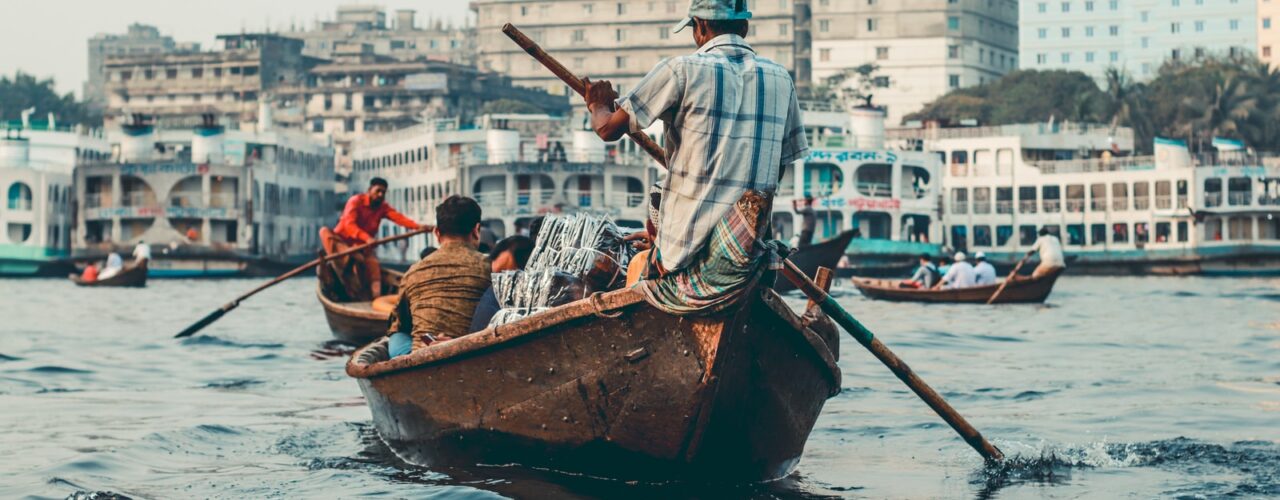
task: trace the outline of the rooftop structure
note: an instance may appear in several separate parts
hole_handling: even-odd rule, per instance
[[[318,22],[312,29],[294,29],[282,35],[304,41],[304,55],[326,59],[331,59],[341,54],[346,46],[369,45],[374,54],[405,60],[425,59],[467,65],[475,64],[475,50],[473,30],[465,26],[458,26],[439,20],[428,19],[425,23],[418,24],[415,10],[405,9],[394,11],[393,23],[388,23],[387,14],[381,7],[368,5],[346,5],[338,7],[334,20]]]
[[[162,54],[181,52],[198,52],[200,47],[198,43],[179,43],[169,36],[162,36],[154,26],[135,23],[129,26],[126,34],[99,34],[88,40],[88,76],[84,86],[82,99],[89,103],[100,107],[106,104],[106,81],[104,69],[105,62],[108,57],[129,55]]]

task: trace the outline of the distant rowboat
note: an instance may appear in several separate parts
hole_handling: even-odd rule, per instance
[[[854,277],[851,282],[868,298],[881,300],[944,303],[986,303],[999,287],[999,283],[990,285],[955,289],[937,290],[929,290],[899,287],[900,280],[891,280],[860,278]],[[1058,270],[1038,278],[1020,277],[1010,282],[994,303],[1043,303],[1047,298],[1062,270]]]
[[[833,238],[816,244],[799,249],[788,258],[808,276],[814,276],[819,267],[826,267],[830,269],[837,269],[839,261],[845,254],[847,249],[855,234],[854,229],[842,232]],[[780,293],[795,290],[795,286],[787,279],[779,275],[774,285],[774,289]]]
[[[69,275],[69,279],[74,282],[77,286],[90,287],[145,287],[147,280],[147,260],[126,265],[116,274],[110,277],[93,281],[85,281],[75,274]]]
[[[359,349],[347,364],[347,373],[358,380],[381,438],[402,458],[420,465],[520,464],[603,477],[642,480],[757,481],[781,478],[794,469],[825,401],[839,392],[838,339],[835,328],[807,327],[774,291],[761,287],[751,291],[741,307],[709,317],[673,317],[653,307],[631,290],[618,290],[571,303],[524,319],[435,345],[389,361],[385,339]]]

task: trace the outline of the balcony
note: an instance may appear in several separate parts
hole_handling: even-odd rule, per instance
[[[891,197],[891,184],[886,182],[860,181],[856,183],[857,190],[862,194],[873,197]]]
[[[1215,193],[1209,192],[1211,193],[1205,193],[1204,198],[1205,207],[1217,207],[1222,205],[1222,193],[1219,192]]]
[[[996,214],[1013,214],[1013,201],[996,201]]]
[[[1177,198],[1177,209],[1184,209],[1188,207],[1188,197],[1185,195],[1179,195]]]
[[[1167,195],[1157,195],[1155,200],[1156,208],[1159,209],[1172,209],[1172,200],[1171,196]]]
[[[1037,205],[1035,200],[1020,200],[1019,203],[1019,213],[1037,213]]]
[[[104,201],[109,203],[110,199],[110,195],[103,193],[87,193],[85,196],[85,208],[99,208],[104,206]]]
[[[1150,199],[1145,197],[1139,198],[1134,198],[1134,210],[1148,210],[1150,206]]]
[[[1228,204],[1234,206],[1245,206],[1250,205],[1252,197],[1251,193],[1247,191],[1240,192],[1230,192],[1228,195]]]
[[[145,191],[134,191],[132,192],[127,192],[122,195],[122,206],[129,207],[140,207],[154,205],[155,203],[155,198],[152,193]]]
[[[611,207],[624,208],[632,208],[640,206],[644,202],[645,194],[643,193],[612,193],[608,201]]]
[[[954,201],[952,204],[952,208],[951,213],[956,214],[968,214],[968,203],[965,201]]]
[[[503,191],[491,191],[489,192],[477,192],[472,195],[479,205],[484,206],[505,206],[506,202],[506,193]]]
[[[1065,206],[1067,212],[1072,212],[1079,213],[1084,211],[1085,200],[1081,199],[1068,199]]]
[[[517,190],[516,195],[516,205],[543,205],[549,203],[554,196],[555,192],[553,189],[546,189],[542,190]]]
[[[1128,198],[1120,198],[1118,199],[1113,199],[1112,204],[1112,211],[1124,211],[1128,210]]]
[[[199,193],[186,193],[178,192],[170,195],[169,201],[169,206],[173,207],[190,208],[203,207],[203,196]]]
[[[1107,211],[1107,203],[1105,199],[1093,199],[1090,204],[1090,211]]]
[[[1258,204],[1265,206],[1276,206],[1280,205],[1280,195],[1263,195],[1258,198]]]
[[[233,193],[217,193],[210,195],[210,207],[217,208],[234,208],[236,204],[236,195]]]
[[[1054,199],[1056,200],[1044,200],[1043,203],[1044,212],[1049,213],[1056,213],[1060,211],[1061,207],[1061,201]]]
[[[991,214],[991,205],[989,201],[974,201],[974,214]]]

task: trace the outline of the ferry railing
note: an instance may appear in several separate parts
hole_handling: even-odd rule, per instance
[[[89,193],[85,195],[85,208],[97,208],[102,207],[103,197],[102,193]]]
[[[643,202],[644,198],[644,193],[612,193],[608,201],[611,207],[628,208],[632,208],[640,206]]]
[[[154,195],[141,191],[136,191],[134,192],[127,192],[122,194],[122,206],[131,207],[140,207],[154,204]]]
[[[840,186],[833,183],[826,183],[814,182],[805,186],[805,192],[816,197],[828,196],[837,192],[840,190]],[[887,183],[886,186],[886,191],[887,193]],[[887,194],[883,196],[888,196]]]
[[[1036,213],[1037,209],[1036,202],[1035,200],[1021,200],[1019,203],[1019,209],[1020,213]]]
[[[218,193],[210,195],[210,207],[217,208],[234,208],[236,204],[236,195],[233,193]]]
[[[1280,195],[1273,195],[1269,196],[1264,194],[1258,197],[1258,204],[1266,206],[1275,206],[1280,205]]]
[[[963,177],[968,175],[968,165],[960,163],[954,163],[950,165],[950,175],[954,177]]]
[[[974,214],[991,214],[991,203],[988,201],[975,201],[973,209]]]
[[[516,201],[517,205],[544,204],[548,203],[554,196],[555,190],[517,190],[516,195]]]
[[[593,202],[596,201],[595,192],[590,190],[566,190],[566,196],[570,202],[576,206],[585,208],[593,206]]]
[[[1188,197],[1185,195],[1179,195],[1177,198],[1177,209],[1184,209],[1188,207]]]
[[[1133,206],[1135,210],[1145,210],[1149,209],[1150,205],[1150,199],[1145,197],[1138,197],[1134,199]]]
[[[856,183],[857,190],[862,194],[874,197],[887,197],[891,196],[891,184],[887,183],[860,181]]]
[[[958,214],[962,215],[968,213],[968,203],[965,201],[952,201],[952,214]]]
[[[1043,207],[1045,213],[1056,213],[1060,211],[1061,206],[1061,202],[1058,200],[1043,200]]]
[[[1172,200],[1171,196],[1167,195],[1157,195],[1155,198],[1155,204],[1157,209],[1172,209]]]
[[[1090,209],[1093,211],[1107,211],[1107,203],[1105,199],[1093,199],[1090,204]]]
[[[1128,198],[1119,198],[1117,199],[1113,199],[1112,204],[1112,209],[1115,211],[1128,211]]]
[[[1135,156],[1133,157],[1114,157],[1106,159],[1098,158],[1071,160],[1033,161],[1027,163],[1037,168],[1044,174],[1086,173],[1091,172],[1103,172],[1153,169],[1155,165],[1155,156]]]
[[[996,214],[1011,214],[1013,211],[1013,201],[996,201]]]
[[[473,199],[475,199],[478,204],[483,206],[488,205],[490,206],[505,205],[506,201],[506,195],[505,191],[490,191],[488,192],[477,192],[472,194]]]
[[[1232,192],[1228,194],[1228,203],[1233,206],[1249,205],[1251,201],[1252,196],[1251,192]]]
[[[170,195],[170,201],[169,205],[173,207],[200,207],[202,204],[202,195],[198,193],[178,193]]]
[[[1079,213],[1084,211],[1085,201],[1082,199],[1071,199],[1066,201],[1065,207],[1067,212],[1072,212]]]
[[[1204,193],[1204,202],[1206,207],[1217,207],[1222,205],[1222,193]]]

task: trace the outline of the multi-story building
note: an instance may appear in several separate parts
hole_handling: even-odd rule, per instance
[[[688,0],[516,0],[475,0],[471,5],[476,14],[478,64],[482,69],[507,74],[518,85],[542,88],[554,94],[572,94],[565,85],[513,43],[500,30],[503,24],[511,22],[573,72],[597,80],[611,80],[620,93],[629,90],[662,59],[690,53],[695,49],[690,32],[671,33],[672,24],[687,16]],[[758,54],[789,68],[793,67],[793,12],[792,1],[750,1],[753,14],[748,41]],[[586,109],[576,97],[572,100],[579,112]]]
[[[1081,71],[1103,82],[1107,68],[1117,68],[1140,80],[1152,78],[1166,60],[1191,59],[1208,56],[1240,56],[1255,51],[1259,43],[1258,8],[1270,2],[1263,0],[1036,0],[1023,3],[1020,13],[1020,32],[1021,69],[1060,69]]]
[[[404,9],[394,11],[394,24],[388,24],[387,16],[381,7],[368,5],[346,5],[338,7],[335,20],[320,22],[311,30],[292,30],[281,35],[304,41],[304,55],[325,59],[332,59],[338,56],[343,45],[370,45],[375,54],[402,60],[428,59],[472,66],[475,61],[475,45],[472,28],[464,26],[455,26],[450,22],[430,18],[420,27],[416,22],[414,10]]]
[[[106,75],[104,65],[107,57],[154,54],[166,54],[178,52],[199,52],[199,43],[177,43],[171,36],[162,36],[156,27],[136,23],[129,26],[126,34],[99,34],[88,40],[88,76],[84,85],[82,98],[90,104],[101,107],[106,104]]]
[[[813,11],[811,24],[813,76],[818,83],[827,77],[868,64],[879,66],[870,83],[874,103],[886,108],[889,124],[899,124],[903,116],[918,110],[927,103],[953,89],[986,83],[1018,67],[1018,4],[1012,0],[899,0],[809,0]],[[856,78],[850,78],[844,85],[857,85]]]
[[[1280,54],[1274,51],[1280,51],[1280,27],[1274,23],[1280,23],[1280,2],[1269,0],[1256,0],[1257,10],[1257,54],[1263,62],[1274,65],[1280,58]]]
[[[213,114],[219,122],[237,129],[255,129],[259,123],[260,101],[278,86],[304,84],[307,70],[317,61],[302,55],[302,41],[271,34],[218,35],[218,51],[108,56],[102,73],[106,80],[107,100],[104,121],[108,128],[120,125],[120,119],[127,115],[142,114],[156,117],[157,124],[166,128],[191,128],[202,124],[202,115]]]

